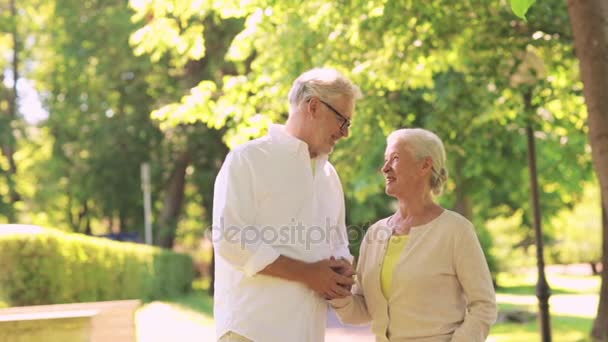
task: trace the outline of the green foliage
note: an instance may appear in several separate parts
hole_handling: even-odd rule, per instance
[[[39,64],[23,73],[36,81],[50,115],[49,120],[18,135],[18,190],[25,197],[19,208],[21,220],[39,222],[77,231],[105,232],[115,227],[130,232],[142,228],[142,204],[139,180],[139,164],[146,160],[152,165],[153,209],[157,228],[176,232],[179,244],[195,248],[210,218],[213,180],[228,149],[265,133],[269,122],[285,120],[287,111],[286,94],[295,76],[313,66],[336,67],[360,85],[366,95],[357,107],[350,138],[342,141],[331,158],[341,176],[347,199],[347,221],[352,230],[354,254],[368,225],[395,211],[394,200],[383,193],[383,179],[378,170],[382,162],[386,135],[397,128],[418,126],[433,130],[446,142],[450,175],[445,195],[438,199],[444,206],[459,210],[474,222],[491,266],[510,256],[507,249],[529,258],[533,240],[525,127],[530,123],[536,136],[542,213],[547,241],[558,246],[565,233],[557,224],[547,224],[565,208],[571,208],[581,200],[583,185],[592,174],[587,138],[586,115],[565,0],[538,1],[526,15],[529,22],[514,19],[511,6],[524,14],[531,1],[489,2],[483,0],[403,2],[396,1],[304,2],[282,1],[132,1],[68,0],[46,1],[19,1],[21,34],[36,42],[24,49],[25,59]],[[179,194],[171,194],[168,188],[181,157],[186,158],[184,207],[171,215],[165,214]],[[6,160],[0,156],[0,215],[7,212]],[[10,39],[0,34],[0,51],[10,52]],[[7,137],[13,126],[0,122],[0,137]],[[0,113],[6,108],[4,87],[0,81]],[[508,229],[494,229],[495,220],[509,220]],[[10,17],[0,16],[0,27],[7,27]],[[0,60],[0,67],[7,68],[7,60]]]
[[[149,116],[154,100],[148,93],[147,75],[154,69],[147,60],[133,56],[132,52],[121,47],[128,46],[129,35],[135,28],[129,19],[132,14],[123,1],[79,1],[63,0],[49,3],[42,19],[44,28],[31,33],[40,42],[36,47],[37,56],[45,56],[43,64],[29,75],[36,78],[39,91],[45,94],[43,99],[50,116],[33,135],[33,147],[25,146],[37,157],[33,163],[25,161],[28,175],[34,175],[36,187],[28,191],[28,212],[45,212],[47,223],[80,232],[106,232],[116,227],[124,231],[138,231],[143,225],[140,175],[140,164],[158,153],[161,134]],[[159,173],[153,175],[155,184],[160,183]],[[45,153],[36,152],[37,147]]]
[[[136,298],[157,298],[177,295],[188,291],[194,275],[192,260],[189,256],[149,246],[118,242],[80,235],[49,231],[37,234],[14,234],[0,236],[0,267],[3,271],[0,275],[0,298],[11,306],[97,301]]]
[[[601,261],[602,249],[602,239],[589,237],[601,236],[602,228],[601,218],[597,213],[600,207],[600,200],[599,187],[595,182],[585,185],[583,198],[572,209],[564,209],[554,216],[549,223],[548,228],[554,230],[555,240],[548,248],[552,260],[556,263],[570,264],[579,263],[596,263]]]
[[[511,6],[513,11],[516,15],[522,19],[526,19],[525,17],[526,13],[531,6],[535,3],[535,0],[510,0]]]
[[[588,183],[583,186],[584,191],[578,202],[571,207],[564,207],[543,223],[545,250],[545,259],[547,263],[568,264],[599,262],[601,258],[601,239],[592,237],[601,236],[601,218],[598,214],[600,206],[599,193],[599,188],[596,183]],[[491,250],[493,256],[499,260],[505,260],[501,266],[501,270],[512,271],[535,266],[535,249],[531,232],[521,229],[524,217],[522,210],[518,210],[513,216],[500,216],[488,221],[487,226],[489,232],[493,238],[494,244]]]
[[[350,139],[342,142],[332,157],[344,184],[348,203],[347,220],[357,238],[371,223],[395,210],[390,199],[384,196],[382,177],[377,171],[381,163],[386,135],[396,128],[417,126],[434,130],[446,143],[451,178],[445,196],[440,199],[445,206],[458,209],[475,223],[491,263],[492,235],[487,233],[485,222],[493,218],[524,213],[518,229],[521,240],[514,242],[527,249],[531,234],[531,211],[525,127],[532,122],[537,140],[539,179],[543,192],[541,202],[543,219],[547,220],[565,205],[570,207],[581,197],[580,185],[591,176],[591,165],[587,147],[584,107],[564,1],[547,0],[530,12],[531,23],[515,21],[506,3],[469,0],[462,2],[431,1],[423,2],[374,1],[335,2],[311,1],[296,4],[288,1],[265,3],[251,2],[236,12],[231,4],[217,8],[209,3],[202,15],[215,11],[223,18],[236,17],[244,19],[244,28],[233,40],[226,57],[235,64],[238,75],[225,77],[214,85],[204,82],[202,93],[195,88],[191,93],[204,96],[186,95],[180,103],[172,104],[155,113],[165,126],[173,126],[199,120],[212,127],[225,127],[224,141],[231,147],[264,133],[268,122],[284,120],[287,107],[285,98],[292,81],[302,71],[315,66],[330,66],[341,70],[362,87],[366,97],[358,104]],[[179,18],[188,22],[199,15],[190,12]],[[172,54],[161,46],[151,50]]]

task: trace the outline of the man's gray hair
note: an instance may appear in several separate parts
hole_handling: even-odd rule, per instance
[[[312,97],[318,97],[325,101],[335,99],[343,96],[353,101],[363,96],[360,89],[341,73],[334,69],[328,68],[314,68],[302,74],[294,81],[291,89],[288,95],[290,106],[294,108],[307,101]]]
[[[408,128],[396,130],[387,137],[387,143],[390,144],[396,143],[401,144],[405,142],[410,146],[415,158],[419,160],[430,156],[433,164],[431,178],[431,190],[434,195],[440,195],[447,180],[448,176],[448,172],[446,164],[446,155],[443,143],[439,137],[434,132],[419,128]]]

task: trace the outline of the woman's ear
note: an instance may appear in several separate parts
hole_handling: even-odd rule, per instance
[[[421,171],[423,175],[429,174],[432,172],[433,166],[433,161],[431,157],[430,156],[424,158],[421,167]]]

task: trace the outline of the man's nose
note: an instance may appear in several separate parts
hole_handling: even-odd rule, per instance
[[[340,130],[340,131],[343,137],[347,138],[348,137],[350,132],[350,128],[349,127],[345,127],[341,129]]]

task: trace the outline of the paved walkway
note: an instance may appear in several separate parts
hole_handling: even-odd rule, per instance
[[[375,340],[371,332],[369,325],[363,326],[343,326],[336,316],[333,310],[329,310],[328,317],[326,335],[325,342],[374,342]]]
[[[216,341],[214,328],[212,321],[208,318],[203,316],[199,313],[182,309],[170,304],[159,302],[153,302],[140,309],[137,314],[137,320],[138,342],[167,342],[171,341],[192,342],[209,342]],[[327,331],[325,342],[374,342],[369,326],[345,326],[341,324],[331,309],[328,315]]]

